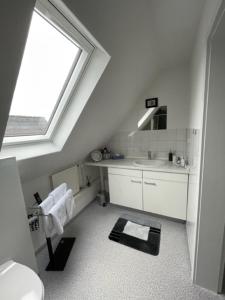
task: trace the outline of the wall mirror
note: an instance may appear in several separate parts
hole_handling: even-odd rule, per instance
[[[167,129],[167,106],[161,106],[157,107],[149,108],[142,118],[139,120],[138,125],[138,129],[141,130],[163,130]]]

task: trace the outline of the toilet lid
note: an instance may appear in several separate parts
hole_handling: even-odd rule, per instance
[[[40,300],[44,299],[43,295],[44,291],[43,285],[40,279],[36,273],[29,268],[21,264],[17,263],[13,261],[9,261],[0,266],[0,299],[15,300]]]

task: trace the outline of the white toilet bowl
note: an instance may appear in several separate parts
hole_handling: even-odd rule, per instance
[[[35,272],[28,267],[10,260],[0,266],[0,299],[15,300],[44,300],[44,288],[43,284],[41,280]]]

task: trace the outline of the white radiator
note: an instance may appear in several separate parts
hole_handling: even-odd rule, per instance
[[[51,177],[52,187],[53,189],[65,182],[66,183],[67,183],[69,189],[72,189],[74,193],[74,195],[78,193],[80,190],[80,189],[78,166],[76,165],[72,167],[59,172],[52,175]]]

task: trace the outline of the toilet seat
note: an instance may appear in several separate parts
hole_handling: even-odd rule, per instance
[[[0,266],[0,299],[15,300],[44,300],[44,287],[42,282],[36,273],[28,267],[21,264],[15,262],[11,260],[7,262]]]

